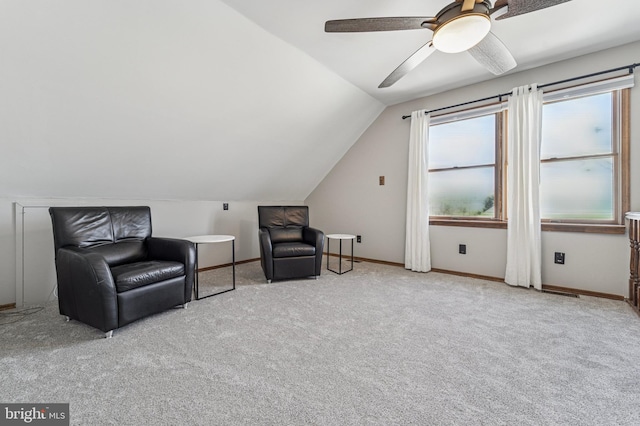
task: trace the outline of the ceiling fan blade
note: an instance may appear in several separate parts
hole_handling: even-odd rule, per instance
[[[432,29],[435,27],[436,17],[382,17],[380,18],[365,18],[353,19],[333,20],[325,22],[325,32],[361,32],[384,31],[406,30],[419,29]]]
[[[377,87],[379,88],[384,88],[389,87],[429,57],[436,50],[431,41],[430,41],[416,51],[399,66]]]
[[[486,37],[468,51],[474,59],[495,75],[500,75],[516,67],[517,63],[503,42],[490,31]]]
[[[508,6],[508,0],[497,0],[494,4],[493,8],[489,10],[489,15],[495,19],[498,19],[503,15],[507,13],[509,9]]]
[[[508,8],[508,12],[496,18],[498,20],[506,19],[512,17],[536,11],[542,9],[558,5],[572,0],[507,0]],[[493,8],[495,9],[503,7],[505,2],[504,0],[498,0]]]

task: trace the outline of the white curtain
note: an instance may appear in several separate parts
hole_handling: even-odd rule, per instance
[[[507,242],[507,259],[505,281],[509,285],[535,288],[541,291],[541,233],[539,195],[540,169],[540,147],[542,120],[543,93],[535,85],[514,88],[508,103],[509,127],[507,177],[507,213],[508,217]]]
[[[419,272],[427,272],[431,270],[430,242],[429,237],[429,209],[427,193],[428,175],[428,148],[430,116],[423,110],[412,112],[411,121],[409,149],[407,203],[405,256],[405,268]]]

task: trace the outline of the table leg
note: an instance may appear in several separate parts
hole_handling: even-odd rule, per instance
[[[338,259],[339,265],[338,270],[331,269],[329,265],[330,260],[331,256],[330,247],[330,242],[331,238],[327,238],[327,270],[335,273],[341,275],[345,273],[353,270],[354,259],[353,250],[353,239],[351,239],[351,268],[347,270],[343,271],[342,268],[342,255],[343,257],[342,248],[342,238],[340,238],[339,247],[339,255]]]
[[[354,256],[354,239],[351,239],[351,270],[353,270]]]
[[[330,238],[327,238],[327,270],[331,270],[329,266],[330,254]]]
[[[215,293],[209,294],[200,298],[198,295],[198,290],[199,286],[196,286],[196,299],[198,300],[214,296],[231,291],[236,290],[235,267],[235,240],[231,240],[232,244],[232,288],[220,291]],[[197,262],[197,255],[196,260]]]
[[[339,246],[339,273],[341,276],[342,272],[341,268],[342,250],[342,239],[340,239]]]
[[[199,245],[200,244],[196,243],[195,268],[195,281],[194,279],[195,294],[196,300],[199,300],[199,280],[198,259],[198,251]]]

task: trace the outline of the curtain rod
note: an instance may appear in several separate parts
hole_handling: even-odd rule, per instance
[[[627,69],[629,74],[633,74],[635,68],[640,66],[640,63],[634,63],[629,65],[602,71],[580,76],[545,84],[537,86],[539,88],[543,88],[554,85],[565,83],[610,73]],[[464,106],[497,98],[500,99],[511,94],[510,92],[500,94],[458,104],[426,111],[425,114],[427,114],[453,108]],[[411,115],[402,115],[403,120],[411,117]]]

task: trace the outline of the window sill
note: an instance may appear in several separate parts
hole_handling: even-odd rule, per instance
[[[542,222],[542,231],[561,232],[576,232],[587,233],[610,234],[625,234],[626,230],[626,225],[602,224],[581,224],[559,223],[546,223]]]
[[[507,221],[484,219],[477,219],[455,218],[430,218],[430,225],[435,226],[452,226],[467,227],[488,228],[507,229]]]
[[[584,224],[562,223],[554,223],[542,222],[542,231],[549,232],[573,232],[586,233],[609,234],[625,234],[626,230],[625,225],[601,224]],[[430,225],[435,226],[451,226],[479,228],[507,229],[507,221],[497,220],[468,219],[440,218],[430,218]]]

